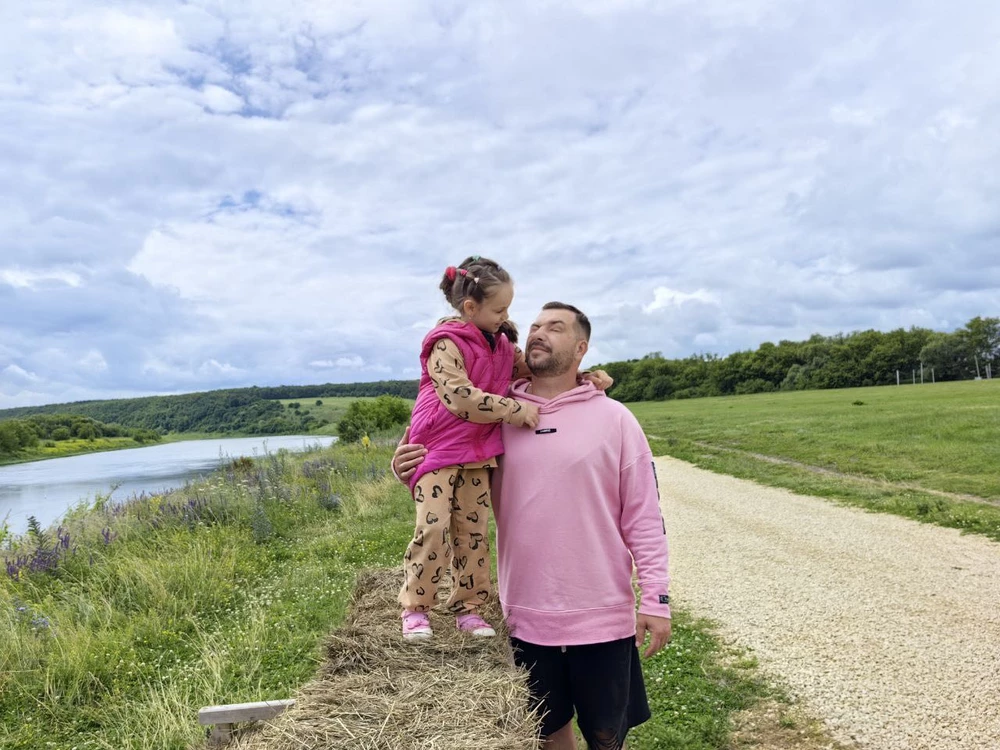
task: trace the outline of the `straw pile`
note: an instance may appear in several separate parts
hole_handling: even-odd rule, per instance
[[[412,749],[537,750],[538,719],[529,708],[525,674],[512,665],[506,633],[498,627],[498,637],[484,639],[458,633],[452,616],[435,612],[430,615],[435,637],[428,641],[404,642],[401,637],[398,605],[395,599],[402,582],[400,570],[368,570],[359,575],[346,624],[327,639],[327,654],[316,678],[296,696],[297,706],[257,730],[237,737],[231,746],[244,750],[324,750],[336,748],[401,750]],[[494,605],[483,614],[496,627],[502,624],[498,606]]]

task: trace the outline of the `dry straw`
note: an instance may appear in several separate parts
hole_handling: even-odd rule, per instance
[[[359,575],[346,624],[327,639],[325,660],[317,676],[296,695],[297,706],[257,730],[237,737],[232,746],[241,750],[324,750],[343,747],[353,750],[406,750],[410,748],[460,750],[536,750],[539,718],[530,710],[524,673],[512,666],[506,633],[498,630],[498,637],[483,639],[457,632],[452,616],[432,612],[433,640],[404,643],[400,633],[399,609],[395,599],[403,578],[397,570],[367,570]],[[497,607],[483,613],[496,625],[501,622]]]

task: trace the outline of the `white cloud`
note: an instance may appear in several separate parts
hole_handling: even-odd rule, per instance
[[[74,272],[60,269],[54,269],[41,271],[17,268],[0,269],[0,283],[15,287],[31,289],[40,285],[53,283],[75,287],[79,286],[82,282],[80,275]]]
[[[364,359],[356,355],[352,357],[341,357],[336,360],[336,367],[359,369],[364,367],[365,363]]]
[[[229,385],[414,377],[421,335],[449,310],[436,287],[444,267],[474,252],[498,258],[516,278],[513,318],[525,328],[543,302],[558,298],[581,305],[595,321],[594,355],[606,359],[752,348],[762,341],[871,327],[957,327],[975,315],[995,315],[1000,278],[1000,209],[995,175],[1000,174],[1000,108],[996,103],[1000,9],[985,0],[964,0],[957,6],[852,0],[830,6],[784,0],[620,1],[355,2],[327,4],[298,0],[272,4],[61,2],[0,5],[0,173],[12,178],[0,182],[0,334],[4,360],[38,376],[38,385],[0,388],[0,406],[77,395],[193,390]]]
[[[201,364],[198,371],[201,375],[211,377],[235,375],[241,373],[240,369],[228,363],[221,363],[214,359],[209,359]]]
[[[237,112],[244,107],[244,102],[242,98],[227,89],[213,85],[205,86],[203,93],[205,106],[211,111],[221,113],[230,113]]]
[[[43,381],[36,373],[27,371],[14,363],[4,368],[0,373],[4,379],[11,382],[34,383],[39,383]]]
[[[95,349],[91,349],[83,358],[79,360],[79,365],[85,369],[96,373],[103,372],[108,369],[108,364],[102,353]]]
[[[704,289],[699,289],[691,293],[687,293],[664,287],[657,287],[653,290],[654,297],[653,301],[643,307],[643,312],[648,314],[667,307],[679,307],[688,302],[700,302],[706,304],[719,306],[719,300],[716,295]]]

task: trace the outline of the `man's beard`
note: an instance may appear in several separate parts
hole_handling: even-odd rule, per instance
[[[533,348],[529,348],[525,361],[529,369],[533,375],[550,376],[557,376],[562,375],[569,371],[573,365],[573,358],[567,353],[558,354],[541,348],[540,351],[548,355],[546,357],[536,362],[532,362],[532,358]]]

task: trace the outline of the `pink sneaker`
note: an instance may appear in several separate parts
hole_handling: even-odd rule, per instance
[[[402,614],[402,630],[403,638],[409,640],[422,640],[432,638],[432,630],[430,626],[429,617],[427,613],[404,610]]]
[[[486,637],[491,637],[496,635],[495,630],[475,612],[457,616],[456,621],[457,628],[461,631],[470,633],[475,636]]]

